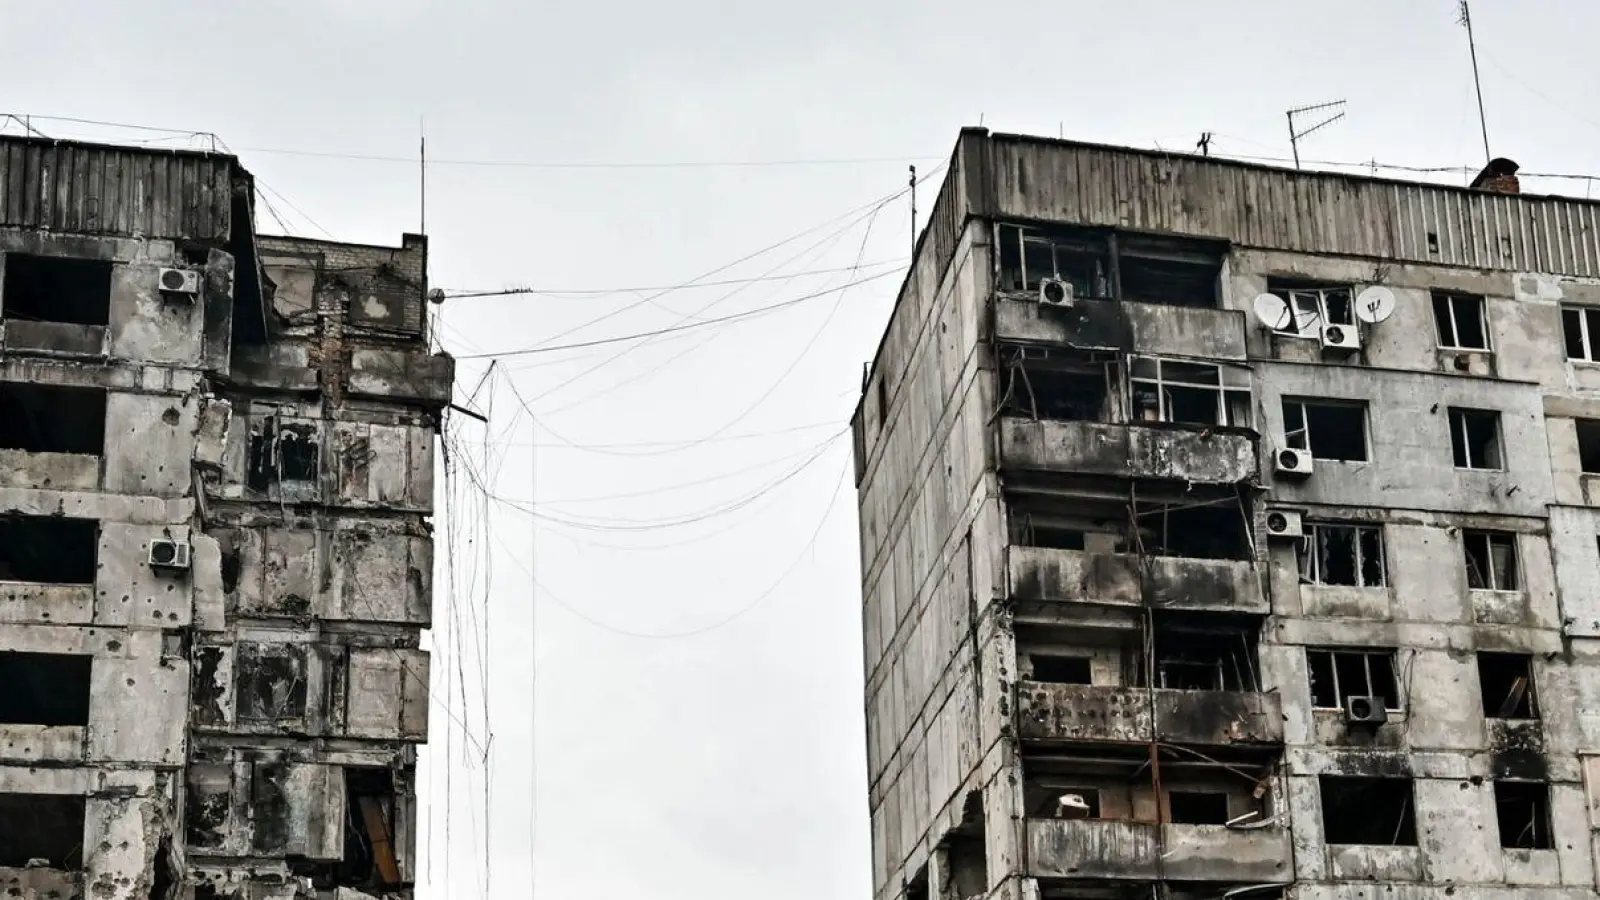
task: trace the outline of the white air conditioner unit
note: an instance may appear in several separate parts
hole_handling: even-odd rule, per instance
[[[1068,281],[1057,278],[1046,278],[1041,281],[1039,289],[1038,302],[1044,305],[1071,305],[1075,298],[1072,284]]]
[[[1269,537],[1275,539],[1299,539],[1305,536],[1303,521],[1303,515],[1299,510],[1276,509],[1268,509],[1265,519],[1266,529]]]
[[[1387,710],[1384,698],[1380,696],[1353,695],[1344,697],[1344,722],[1349,725],[1383,725],[1387,720]]]
[[[190,568],[190,558],[191,548],[187,543],[169,539],[156,539],[151,541],[148,550],[148,564],[154,569],[179,570],[186,570]]]
[[[1281,475],[1307,476],[1313,472],[1313,457],[1309,450],[1290,448],[1281,448],[1274,453],[1275,471]]]
[[[201,292],[201,277],[198,269],[162,268],[159,273],[159,289],[163,295],[192,299]]]
[[[1349,351],[1359,350],[1360,346],[1359,332],[1356,326],[1340,324],[1329,324],[1321,326],[1321,344],[1324,349],[1331,349]]]

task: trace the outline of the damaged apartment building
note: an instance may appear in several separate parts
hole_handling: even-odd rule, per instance
[[[0,137],[0,896],[30,900],[344,900],[410,896],[417,869],[415,755],[427,732],[429,668],[420,633],[430,625],[433,452],[454,375],[450,358],[430,353],[426,332],[426,240],[409,234],[394,248],[257,235],[253,179],[232,156]]]
[[[870,803],[876,900],[1223,898],[1576,900],[1595,897],[1600,788],[1600,202],[1521,194],[1514,162],[1495,159],[1467,188],[1310,172],[971,129],[962,133],[853,418],[860,506]]]

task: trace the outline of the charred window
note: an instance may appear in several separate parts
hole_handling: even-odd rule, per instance
[[[1201,242],[1131,235],[1119,235],[1117,264],[1122,301],[1202,308],[1217,307],[1217,289],[1222,263],[1222,250]]]
[[[1071,285],[1074,298],[1111,298],[1112,281],[1108,240],[1106,234],[1078,229],[1007,225],[1000,228],[1001,272],[1003,290],[1037,292],[1047,280],[1059,280]]]
[[[1286,445],[1290,448],[1309,451],[1315,459],[1364,462],[1369,459],[1366,427],[1367,417],[1367,403],[1358,401],[1316,400],[1297,398],[1283,398],[1282,405]]]
[[[1227,794],[1222,792],[1202,791],[1179,791],[1175,790],[1168,793],[1169,821],[1175,824],[1220,825],[1226,824],[1229,819],[1229,802]]]
[[[85,798],[81,796],[15,793],[0,793],[0,866],[12,868],[37,867],[43,862],[43,867],[61,870],[74,870],[83,866],[83,847],[85,839]]]
[[[1417,838],[1411,778],[1400,777],[1324,776],[1319,777],[1320,785],[1324,838],[1329,845],[1352,845],[1417,846]]]
[[[1379,526],[1332,523],[1312,523],[1307,526],[1308,535],[1298,549],[1300,576],[1303,583],[1321,585],[1365,587],[1380,587],[1386,584],[1382,531]]]
[[[1581,471],[1586,474],[1600,474],[1600,420],[1592,419],[1578,419],[1574,421],[1576,433]]]
[[[1192,501],[1180,503],[1140,505],[1137,512],[1137,541],[1134,546],[1146,555],[1199,559],[1220,559],[1243,560],[1251,558],[1250,539],[1244,514],[1235,498],[1213,503],[1197,504]]]
[[[1480,590],[1513,591],[1520,589],[1520,584],[1515,534],[1507,532],[1476,530],[1463,531],[1463,544],[1469,589]]]
[[[266,492],[275,484],[289,483],[312,484],[318,481],[320,444],[316,424],[309,422],[283,422],[279,416],[263,416],[250,436],[247,483],[251,489]]]
[[[1497,411],[1451,407],[1448,411],[1455,468],[1499,470],[1505,468],[1501,443],[1500,415]]]
[[[1131,413],[1135,420],[1157,421],[1188,425],[1250,427],[1250,384],[1248,368],[1163,359],[1135,357],[1132,362],[1130,380],[1132,396]]]
[[[1030,680],[1038,682],[1081,685],[1093,684],[1090,658],[1082,657],[1042,653],[1029,653],[1028,657],[1031,668]]]
[[[1267,289],[1287,303],[1281,322],[1272,323],[1274,331],[1281,335],[1319,339],[1323,325],[1354,325],[1352,290],[1349,285],[1282,280],[1273,279]]]
[[[1306,651],[1313,707],[1328,709],[1343,709],[1347,700],[1353,697],[1381,697],[1387,710],[1401,710],[1401,700],[1395,675],[1393,650],[1310,649]]]
[[[1554,848],[1548,784],[1537,782],[1495,781],[1494,787],[1500,846],[1510,849],[1548,850]]]
[[[49,584],[94,584],[96,576],[98,551],[98,522],[94,520],[52,516],[0,515],[0,582],[10,581]]]
[[[212,762],[192,761],[187,769],[185,814],[187,843],[194,848],[221,849],[227,841],[232,804],[232,766],[226,762]]]
[[[1002,409],[1005,414],[1040,419],[1071,421],[1101,421],[1105,418],[1108,389],[1107,362],[1098,362],[1086,354],[1071,357],[1039,347],[1007,346],[1001,349],[1004,385]]]
[[[1535,719],[1539,717],[1532,667],[1532,655],[1511,653],[1481,652],[1476,655],[1483,708],[1486,717],[1501,719]]]
[[[12,382],[0,382],[0,449],[40,452],[100,455],[104,450],[107,396],[105,390]]]
[[[337,883],[348,886],[382,888],[400,883],[394,836],[395,810],[395,792],[392,774],[388,769],[350,767],[344,770],[346,789],[346,820],[344,832],[344,852]]]
[[[1242,625],[1230,628],[1201,626],[1191,617],[1170,616],[1157,619],[1153,639],[1156,686],[1165,689],[1219,691],[1253,691],[1258,689],[1256,662],[1257,632]],[[1206,614],[1207,619],[1227,619],[1219,614]]]
[[[1432,299],[1438,346],[1449,349],[1486,350],[1490,349],[1485,313],[1485,300],[1482,296],[1456,293],[1434,292]]]
[[[0,314],[2,318],[96,326],[103,326],[109,323],[112,265],[109,261],[10,253],[3,256],[3,283],[0,287]]]
[[[0,651],[0,719],[0,723],[54,727],[87,725],[89,713],[91,656],[78,654],[55,654]]]
[[[244,722],[268,723],[298,719],[305,715],[307,703],[307,655],[304,646],[286,644],[239,643],[236,650],[237,718]]]

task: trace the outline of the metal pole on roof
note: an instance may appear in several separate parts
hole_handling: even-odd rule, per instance
[[[1486,164],[1492,159],[1487,132],[1486,121],[1477,57],[1468,0],[1460,0],[1458,22],[1465,27],[1468,35],[1470,52],[1473,70],[1474,83],[1486,160]]]

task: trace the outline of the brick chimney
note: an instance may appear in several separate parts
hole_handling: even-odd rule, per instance
[[[1471,189],[1508,194],[1520,194],[1520,185],[1515,173],[1520,169],[1519,165],[1510,159],[1502,158],[1494,158],[1488,164],[1474,179],[1470,185]]]

